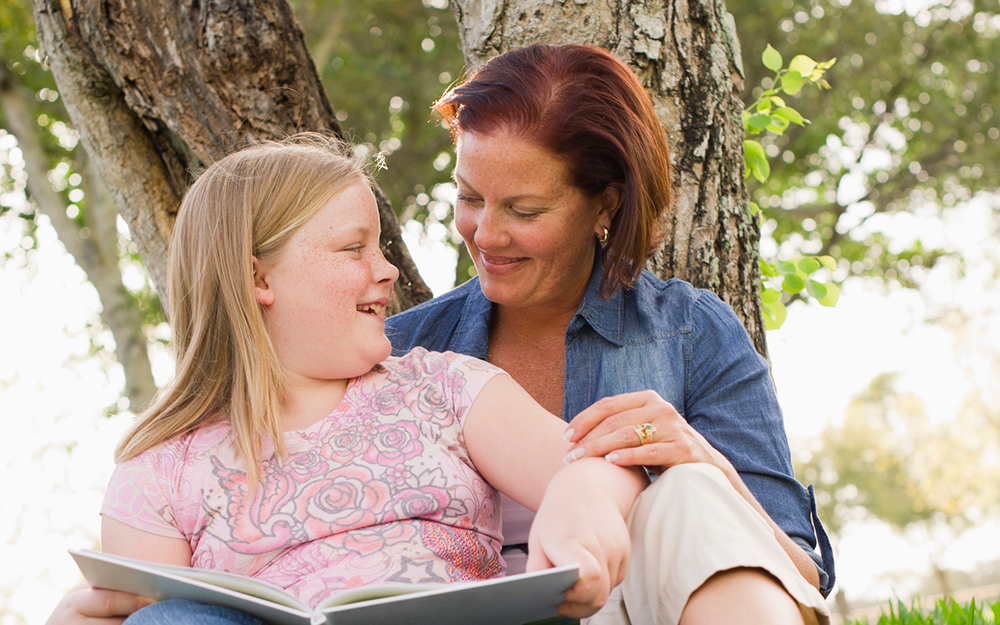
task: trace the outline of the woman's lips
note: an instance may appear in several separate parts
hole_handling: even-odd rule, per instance
[[[489,272],[495,274],[504,274],[509,273],[515,270],[528,259],[524,257],[513,257],[491,256],[486,254],[480,253],[485,269]]]

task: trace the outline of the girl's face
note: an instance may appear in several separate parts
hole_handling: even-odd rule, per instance
[[[362,375],[391,354],[390,344],[384,333],[385,311],[398,270],[385,259],[379,247],[379,217],[374,196],[365,181],[359,181],[334,194],[322,209],[296,231],[268,263],[254,258],[256,299],[263,307],[264,321],[283,367],[294,383],[294,376],[317,380],[342,380]]]
[[[567,182],[566,165],[552,152],[514,134],[508,133],[485,134],[463,131],[456,144],[457,160],[454,175],[458,188],[455,221],[476,266],[483,291],[487,298],[501,306],[575,309],[585,292],[595,253],[595,235],[610,225],[612,201],[617,197],[614,191],[592,198]]]

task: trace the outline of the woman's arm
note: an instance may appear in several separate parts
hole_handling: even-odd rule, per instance
[[[629,541],[625,520],[637,496],[648,483],[645,473],[635,468],[625,469],[599,459],[567,465],[562,461],[569,445],[560,439],[566,424],[541,408],[519,385],[506,375],[496,375],[479,393],[466,419],[463,432],[470,456],[478,471],[495,487],[519,503],[538,512],[531,529],[528,568],[532,570],[572,563],[580,563],[580,579],[568,593],[559,613],[576,618],[591,614],[601,607],[611,589],[623,579],[628,557]]]

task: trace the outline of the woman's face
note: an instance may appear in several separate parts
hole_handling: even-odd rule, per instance
[[[595,253],[595,236],[610,224],[609,192],[592,199],[567,181],[567,166],[554,153],[512,133],[485,134],[462,132],[456,146],[457,160],[454,174],[458,189],[455,218],[457,228],[464,239],[477,269],[484,294],[497,305],[518,308],[558,308],[575,310],[585,292]]]

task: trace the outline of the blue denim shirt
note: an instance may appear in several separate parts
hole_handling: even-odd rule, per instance
[[[831,545],[817,514],[813,490],[804,488],[794,477],[783,419],[767,364],[757,352],[733,310],[710,291],[698,289],[676,278],[665,282],[644,270],[634,288],[616,291],[609,300],[598,296],[601,268],[598,257],[584,297],[566,331],[563,419],[567,421],[602,397],[653,388],[730,461],[770,517],[817,562],[822,594],[827,597],[835,579]],[[434,351],[452,351],[487,359],[489,321],[492,307],[475,278],[447,293],[387,319],[386,332],[397,356],[418,345]],[[814,552],[818,541],[821,554]]]

